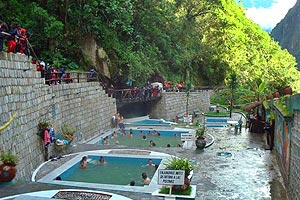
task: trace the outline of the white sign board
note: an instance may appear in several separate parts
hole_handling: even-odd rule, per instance
[[[183,119],[184,123],[192,123],[192,115],[187,115],[189,116],[183,116]]]
[[[181,133],[181,141],[194,141],[195,139],[195,133]]]
[[[161,185],[182,185],[184,184],[184,180],[185,172],[184,170],[158,170],[158,184]]]

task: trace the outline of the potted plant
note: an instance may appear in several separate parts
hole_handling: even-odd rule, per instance
[[[293,93],[292,88],[289,86],[287,86],[285,87],[281,90],[281,93],[284,95],[292,95]]]
[[[185,175],[184,184],[182,185],[173,185],[172,188],[172,193],[177,194],[185,194],[187,190],[188,191],[191,191],[190,184],[190,175],[194,168],[194,165],[191,164],[189,160],[185,158],[173,157],[167,161],[164,165],[165,165],[165,169],[170,170],[183,170],[185,171]],[[160,193],[164,193],[169,194],[169,188],[163,187],[162,187],[160,191]]]
[[[273,98],[279,98],[280,97],[280,93],[277,91],[272,94],[273,96]]]
[[[48,129],[50,125],[50,123],[46,121],[42,120],[39,120],[38,125],[38,133],[37,133],[40,137],[44,137],[44,133],[45,129]]]
[[[63,137],[66,139],[70,140],[69,141],[70,143],[73,139],[73,137],[76,131],[76,129],[71,127],[70,126],[69,124],[65,124],[65,125],[61,127]]]
[[[9,150],[10,151],[3,151],[3,149],[0,153],[0,162],[1,160],[0,167],[0,182],[7,182],[13,180],[13,179],[16,175],[17,171],[16,166],[18,162],[18,157]],[[10,120],[0,127],[0,131],[5,130],[12,122],[15,119],[16,115],[15,113],[10,119]]]
[[[0,159],[2,163],[0,166],[0,181],[3,182],[8,182],[14,179],[16,175],[17,171],[16,164],[17,166],[18,161],[18,157],[10,151],[1,151]]]
[[[206,141],[204,136],[205,132],[205,125],[201,126],[196,129],[196,137],[195,144],[198,150],[199,149],[204,149],[206,145]]]

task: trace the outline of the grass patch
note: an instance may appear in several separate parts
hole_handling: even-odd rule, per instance
[[[186,190],[180,191],[175,190],[175,192],[173,189],[171,194],[176,195],[190,195],[192,191],[192,187],[190,185]],[[159,192],[159,193],[164,194],[169,194],[170,188],[168,187],[162,187]]]
[[[215,117],[229,117],[229,112],[220,112],[210,111],[212,112],[207,112],[203,113],[206,115],[204,116]]]

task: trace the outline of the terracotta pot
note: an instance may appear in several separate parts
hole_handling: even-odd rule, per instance
[[[198,150],[199,149],[204,149],[206,145],[206,141],[204,137],[198,137],[195,142],[195,144]]]
[[[190,181],[186,176],[184,180],[184,185],[173,185],[172,187],[172,191],[177,192],[183,191],[187,189],[190,185]]]
[[[283,95],[292,95],[292,89],[289,85],[288,87],[283,88],[281,92],[282,92]]]
[[[269,100],[273,99],[273,95],[268,95],[267,98],[267,100]]]
[[[12,164],[1,164],[0,167],[0,182],[7,182],[11,181],[15,178],[17,171],[16,165]]]
[[[279,92],[275,92],[271,95],[273,95],[273,98],[279,98],[280,96]]]

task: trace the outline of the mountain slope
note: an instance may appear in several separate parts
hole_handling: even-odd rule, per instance
[[[289,10],[287,14],[274,28],[271,33],[271,35],[274,39],[274,40],[278,41],[282,48],[287,49],[296,59],[299,67],[300,44],[300,0],[297,0],[297,2],[294,7]]]

